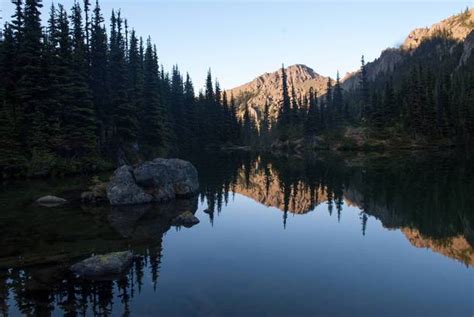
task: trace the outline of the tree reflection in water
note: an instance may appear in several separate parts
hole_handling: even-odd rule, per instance
[[[122,208],[89,208],[51,211],[61,219],[61,226],[68,229],[67,234],[49,226],[49,221],[37,216],[37,209],[25,214],[12,210],[12,218],[21,217],[14,225],[2,224],[1,238],[6,247],[0,250],[0,315],[8,315],[14,304],[21,314],[31,316],[49,315],[58,308],[67,316],[86,315],[107,316],[118,309],[124,316],[131,315],[130,302],[142,292],[144,284],[149,277],[155,292],[158,284],[163,236],[171,227],[171,220],[184,211],[196,212],[199,200],[207,205],[206,213],[211,224],[215,222],[237,193],[246,196],[261,204],[281,209],[283,227],[292,226],[288,214],[305,214],[323,208],[340,222],[344,218],[344,206],[350,205],[360,209],[360,230],[363,235],[370,231],[369,217],[376,217],[387,228],[399,228],[414,246],[428,248],[470,266],[474,266],[474,237],[472,225],[474,221],[474,163],[471,157],[446,155],[411,154],[366,156],[323,156],[302,158],[278,157],[241,152],[237,153],[191,158],[199,171],[201,187],[199,197],[157,206],[151,205]],[[93,253],[98,254],[128,249],[139,255],[126,275],[116,281],[84,281],[67,272],[69,265]],[[80,232],[71,237],[69,231]],[[91,227],[86,231],[84,224]]]
[[[456,153],[406,153],[368,156],[337,156],[333,155],[301,158],[289,157],[275,157],[245,153],[239,155],[214,156],[212,161],[201,162],[196,160],[204,186],[200,199],[207,201],[210,211],[210,221],[215,222],[213,211],[221,212],[223,201],[227,202],[229,195],[242,194],[262,204],[280,209],[283,213],[282,219],[284,228],[288,225],[288,213],[303,214],[313,211],[317,206],[325,202],[329,214],[336,212],[337,220],[341,221],[344,205],[352,205],[360,209],[361,233],[366,235],[369,216],[379,219],[386,228],[398,228],[414,230],[426,241],[414,243],[412,232],[410,241],[415,245],[433,246],[433,250],[448,245],[457,237],[463,239],[464,252],[457,254],[445,250],[439,252],[463,262],[467,265],[474,265],[474,233],[473,229],[474,217],[474,164],[473,157]]]

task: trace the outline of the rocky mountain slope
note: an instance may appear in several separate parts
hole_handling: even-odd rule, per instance
[[[370,80],[374,80],[378,74],[392,71],[403,58],[404,54],[409,54],[418,48],[423,41],[439,34],[447,34],[453,40],[459,42],[464,42],[464,53],[459,63],[466,62],[470,55],[474,45],[474,9],[470,9],[460,14],[452,16],[429,27],[422,28],[418,28],[410,32],[402,45],[398,48],[391,48],[384,50],[378,58],[372,62],[367,64],[367,75]],[[359,83],[358,72],[357,71],[343,79],[343,88],[347,90],[351,90],[357,87]]]
[[[426,39],[443,32],[448,34],[454,40],[464,43],[464,51],[459,64],[466,62],[474,48],[474,9],[469,9],[460,14],[452,16],[429,27],[414,29],[407,37],[403,44],[398,48],[390,48],[383,51],[379,58],[367,64],[367,73],[370,80],[375,79],[380,73],[392,71],[403,58],[404,54],[408,54],[415,49]],[[281,101],[281,69],[271,73],[266,73],[246,84],[228,91],[229,95],[233,94],[236,100],[241,117],[247,104],[251,113],[257,120],[261,119],[266,101],[270,107],[270,117],[274,120],[277,116]],[[304,65],[294,65],[286,68],[290,89],[292,84],[295,86],[296,94],[299,99],[301,95],[307,95],[311,86],[316,90],[319,96],[325,95],[328,78],[317,73],[309,67]],[[342,85],[345,90],[351,90],[357,87],[359,83],[358,71],[357,70],[343,77]]]
[[[453,39],[460,41],[464,40],[474,28],[474,9],[470,9],[460,14],[452,16],[429,27],[422,28],[418,28],[410,32],[410,33],[402,45],[400,49],[411,50],[416,48],[426,39],[432,37],[439,33],[448,32]]]
[[[227,91],[228,95],[232,94],[235,98],[238,106],[238,115],[242,117],[245,110],[247,104],[251,113],[258,121],[262,116],[265,105],[268,101],[270,117],[274,119],[277,117],[281,99],[282,89],[282,82],[281,78],[282,74],[281,69],[271,73],[266,73],[246,84]],[[309,67],[304,65],[299,64],[287,67],[286,72],[288,80],[290,93],[292,85],[294,86],[297,98],[307,95],[311,87],[320,95],[325,94],[328,78],[317,73]]]

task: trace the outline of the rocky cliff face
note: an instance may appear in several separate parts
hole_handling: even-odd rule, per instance
[[[463,53],[460,60],[459,66],[461,66],[464,64],[466,64],[473,53],[472,53],[474,50],[474,29],[466,38],[464,42]]]
[[[463,41],[474,28],[474,9],[471,9],[460,14],[452,16],[435,24],[430,27],[418,28],[412,31],[408,36],[402,45],[400,49],[411,50],[416,48],[426,39],[441,33],[448,33],[453,40]]]
[[[257,121],[261,119],[263,114],[265,104],[268,102],[270,116],[273,120],[277,117],[280,106],[282,93],[282,72],[279,70],[271,73],[266,73],[246,84],[227,91],[228,95],[232,94],[235,98],[238,106],[238,113],[241,118],[245,110],[245,105],[248,105],[251,113]],[[312,69],[304,65],[294,65],[286,68],[286,72],[288,80],[290,95],[291,93],[291,86],[294,85],[297,97],[306,96],[309,92],[311,86],[318,95],[323,95],[326,91],[328,78],[318,74]]]

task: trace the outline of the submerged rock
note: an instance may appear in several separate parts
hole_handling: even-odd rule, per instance
[[[159,158],[152,161],[143,163],[133,167],[125,165],[116,170],[107,188],[107,196],[110,202],[113,206],[140,204],[154,202],[165,202],[180,197],[189,197],[198,192],[199,186],[197,169],[189,162],[177,159],[163,159]]]
[[[35,202],[38,204],[42,206],[49,207],[54,207],[59,206],[68,202],[64,199],[59,197],[53,196],[45,196],[40,198]]]
[[[70,270],[81,277],[87,279],[114,279],[118,277],[123,273],[131,266],[133,259],[133,254],[129,250],[124,252],[118,252],[95,256],[91,257],[71,266]]]
[[[142,241],[150,241],[154,242],[162,240],[163,234],[171,228],[173,219],[184,212],[188,211],[192,213],[196,212],[198,208],[198,197],[194,196],[190,199],[177,199],[166,203],[156,204],[146,204],[130,206],[114,206],[110,208],[110,212],[107,218],[112,228],[124,238]]]
[[[195,215],[188,211],[186,211],[177,217],[173,219],[172,224],[176,226],[183,226],[189,228],[199,223],[200,222],[198,218]]]

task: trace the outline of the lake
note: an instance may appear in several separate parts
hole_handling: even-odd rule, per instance
[[[46,194],[60,195],[67,198],[78,197],[89,182],[90,177],[10,182],[0,186],[0,315],[11,316],[159,316],[474,316],[474,159],[465,153],[420,153],[335,155],[327,153],[309,157],[278,157],[239,152],[188,158],[198,169],[201,187],[200,196],[193,199],[160,205],[117,208],[71,204],[56,208],[37,207],[32,201]],[[122,280],[85,282],[67,271],[69,266],[91,255],[131,249],[138,257]],[[201,221],[190,229],[170,226],[174,216],[190,208]]]

